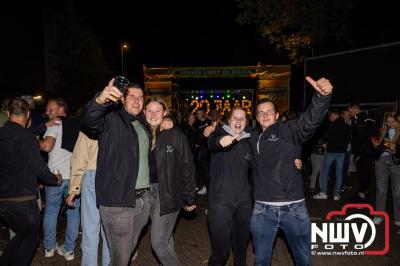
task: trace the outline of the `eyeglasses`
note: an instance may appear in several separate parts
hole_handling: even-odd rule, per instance
[[[263,117],[268,115],[272,115],[275,114],[275,110],[271,110],[271,109],[269,110],[261,111],[257,112],[257,116],[259,117]]]

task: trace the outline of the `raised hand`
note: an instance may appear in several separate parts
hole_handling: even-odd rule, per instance
[[[315,90],[320,94],[324,96],[328,95],[332,93],[333,87],[328,79],[324,78],[320,78],[320,79],[316,81],[311,78],[312,77],[307,76],[306,79]]]
[[[96,98],[96,102],[100,104],[104,104],[110,101],[117,102],[120,100],[123,95],[118,88],[114,86],[114,78],[113,78],[103,90],[100,95]]]
[[[160,131],[167,130],[173,128],[174,124],[172,120],[173,119],[168,118],[164,118],[162,122],[161,123],[160,127]]]
[[[203,132],[203,136],[208,137],[214,132],[217,125],[217,122],[213,121],[210,126],[206,127]]]
[[[232,144],[234,140],[235,140],[241,135],[237,134],[233,136],[229,135],[222,137],[219,142],[222,147],[226,147]]]
[[[186,205],[183,207],[185,211],[191,212],[192,211],[196,208],[196,205],[194,204],[190,205]]]

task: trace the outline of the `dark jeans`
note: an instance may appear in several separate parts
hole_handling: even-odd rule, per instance
[[[238,205],[226,205],[211,203],[209,204],[208,219],[211,237],[211,243],[212,253],[208,265],[225,265],[228,256],[231,248],[233,248],[234,266],[241,266],[246,265],[247,251],[247,247],[250,234],[250,223],[252,211],[252,205],[249,201]]]
[[[372,169],[373,163],[373,159],[371,156],[367,156],[361,155],[363,156],[359,156],[354,159],[355,161],[356,170],[359,182],[359,192],[367,193],[369,190],[371,177],[373,172],[373,167]]]
[[[389,181],[391,185],[393,199],[394,211],[394,216],[395,222],[400,222],[400,165],[395,165],[392,160],[391,156],[381,156],[375,163],[376,185],[376,210],[385,211],[386,207],[386,201]]]
[[[279,228],[283,230],[290,246],[295,260],[295,265],[311,265],[311,227],[305,203],[305,201],[282,206],[277,206],[256,202],[251,220],[251,229],[253,237],[253,242],[255,249],[255,266],[268,266],[271,264],[271,260],[274,242]]]
[[[351,153],[350,151],[346,151],[343,163],[343,167],[342,182],[342,186],[347,185],[348,185],[349,171],[350,161],[351,157]]]
[[[37,200],[33,200],[20,202],[0,202],[0,216],[5,220],[8,225],[16,234],[8,243],[4,250],[2,255],[0,258],[0,265],[29,265],[32,258],[36,250],[39,238],[40,215]]]
[[[151,183],[150,186],[150,191],[149,195],[151,207],[150,215],[151,219],[151,245],[158,258],[162,265],[169,266],[181,265],[180,264],[179,260],[174,248],[173,230],[177,220],[180,210],[160,216],[160,201],[158,189],[158,184]]]
[[[113,207],[99,206],[100,214],[110,251],[110,266],[124,266],[129,265],[130,261],[131,255],[137,243],[140,234],[143,228],[148,222],[150,211],[150,204],[148,194],[147,192],[140,197],[136,199],[136,203],[135,207]]]

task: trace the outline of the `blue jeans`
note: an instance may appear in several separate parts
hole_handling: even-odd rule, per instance
[[[81,244],[82,254],[82,260],[81,265],[84,266],[98,265],[98,249],[100,232],[102,239],[102,265],[109,265],[110,260],[109,249],[100,218],[100,213],[96,204],[95,183],[95,178],[96,170],[87,170],[84,175],[82,183],[81,204],[81,212],[82,240]]]
[[[57,225],[58,215],[60,208],[61,204],[66,196],[68,195],[69,180],[64,180],[60,186],[45,186],[46,205],[43,223],[44,237],[44,248],[48,250],[55,248],[56,242]],[[68,208],[66,212],[67,218],[67,223],[66,234],[65,238],[64,247],[67,252],[74,252],[76,241],[78,237],[80,217],[80,199],[76,198],[74,202],[74,206]]]
[[[340,193],[341,186],[342,182],[343,168],[343,164],[345,156],[345,153],[326,153],[324,161],[322,180],[322,185],[321,192],[327,193],[328,181],[328,176],[331,164],[335,161],[336,173],[336,178],[334,191],[334,195],[339,195]]]
[[[279,228],[282,229],[286,236],[295,260],[295,265],[311,265],[311,227],[305,203],[305,201],[282,206],[275,206],[258,202],[255,203],[251,221],[251,230],[253,237],[253,242],[255,250],[255,266],[269,266],[271,262],[273,247],[277,232]]]

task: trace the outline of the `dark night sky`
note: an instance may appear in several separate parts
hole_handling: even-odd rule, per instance
[[[119,68],[120,52],[120,45],[122,41],[128,42],[131,48],[125,53],[128,69],[133,64],[140,66],[145,63],[149,66],[177,66],[253,65],[264,59],[273,64],[280,62],[285,58],[277,56],[273,48],[268,52],[259,45],[261,39],[253,27],[241,27],[235,21],[237,13],[235,0],[205,0],[203,1],[134,1],[128,6],[121,1],[114,1],[113,5],[96,3],[97,12],[93,12],[93,5],[83,1],[76,1],[76,7],[80,15],[87,17],[87,25],[95,30],[104,48],[108,60]]]
[[[108,63],[113,71],[120,72],[121,41],[126,41],[130,47],[124,57],[128,78],[136,79],[142,75],[141,71],[143,63],[149,66],[201,66],[254,65],[258,62],[265,64],[287,64],[288,60],[285,55],[277,53],[271,46],[262,45],[266,43],[259,35],[255,27],[238,25],[235,21],[237,15],[236,2],[231,0],[175,1],[123,1],[119,0],[109,1],[83,1],[75,0],[75,7],[79,15],[85,19],[83,24],[93,29],[100,41]],[[2,35],[1,50],[0,78],[4,83],[0,96],[24,93],[34,93],[43,88],[44,80],[43,29],[42,7],[37,1],[24,2],[23,7],[20,2],[11,4],[1,12],[1,29]],[[354,11],[354,41],[351,48],[358,48],[396,41],[400,41],[400,29],[397,25],[398,16],[395,4],[390,1],[384,0],[378,2],[362,1],[362,7]],[[327,44],[328,49],[333,52],[346,50],[342,47],[337,47]],[[318,50],[313,51],[318,55]]]

